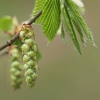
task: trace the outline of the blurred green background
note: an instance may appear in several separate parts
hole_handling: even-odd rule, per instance
[[[100,100],[100,47],[100,30],[99,25],[100,19],[99,21],[100,15],[100,9],[99,11],[100,5],[100,0],[83,0],[86,10],[84,16],[85,19],[89,27],[93,33],[94,38],[95,42],[98,47],[98,48],[93,47],[88,41],[87,46],[82,46],[83,55],[82,56],[78,53],[69,37],[67,37],[68,45],[65,45],[62,41],[60,37],[61,36],[56,36],[56,37],[51,44],[50,42],[49,46],[47,46],[47,39],[44,35],[40,25],[34,25],[34,29],[36,36],[36,41],[39,47],[43,57],[39,63],[39,67],[40,69],[38,72],[39,76],[36,84],[34,88],[31,89],[26,85],[24,77],[23,80],[23,84],[19,90],[15,91],[12,90],[10,86],[10,79],[9,68],[10,70],[9,61],[9,57],[7,56],[0,58],[0,100]],[[2,17],[5,15],[16,16],[19,20],[19,22],[25,21],[25,20],[29,19],[30,15],[32,11],[35,0],[19,0],[21,1],[13,0],[0,0],[0,17]],[[4,44],[7,40],[7,36],[1,32],[0,33],[0,45]]]

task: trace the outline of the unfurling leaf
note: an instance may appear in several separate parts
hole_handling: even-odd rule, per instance
[[[13,29],[13,19],[12,18],[8,16],[4,16],[4,17],[0,19],[0,30],[4,31],[8,31]]]
[[[93,37],[86,23],[81,14],[82,12],[83,14],[84,9],[84,5],[81,0],[36,0],[35,8],[34,8],[33,12],[33,16],[35,16],[38,12],[42,10],[42,14],[35,23],[43,24],[42,25],[42,26],[44,33],[50,42],[51,41],[52,41],[58,32],[60,33],[62,40],[66,43],[67,43],[65,37],[65,32],[69,34],[72,39],[73,42],[78,51],[81,53],[81,48],[79,44],[79,41],[78,41],[76,33],[78,33],[80,36],[80,40],[81,38],[82,43],[85,43],[85,38],[86,38],[84,34],[85,33],[90,42],[95,46],[95,44],[93,40]],[[61,25],[63,26],[61,29]]]

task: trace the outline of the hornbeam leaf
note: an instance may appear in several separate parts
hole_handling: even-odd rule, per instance
[[[73,12],[74,16],[76,16],[76,17],[83,29],[86,35],[91,43],[92,44],[95,46],[96,46],[93,40],[93,37],[85,21],[79,11],[77,7],[72,0],[66,0],[66,7],[67,5],[72,12]]]
[[[5,31],[11,31],[13,28],[14,24],[13,23],[13,19],[9,16],[5,16],[1,18],[0,19],[0,30]]]
[[[72,14],[69,10],[71,18],[76,29],[80,36],[82,42],[84,43],[85,41],[85,39],[82,28],[77,19],[74,15],[73,17],[73,12]]]
[[[65,17],[66,21],[67,31],[71,37],[73,41],[73,42],[80,54],[81,54],[81,49],[77,39],[75,31],[73,25],[70,14],[69,15],[69,11],[67,7],[65,6],[67,5],[64,5],[65,11]]]
[[[44,33],[50,41],[54,38],[56,34],[59,27],[60,21],[60,1],[58,0],[44,0],[43,8],[42,19],[42,25]]]

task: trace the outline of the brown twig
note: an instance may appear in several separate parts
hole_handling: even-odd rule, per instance
[[[4,45],[0,47],[0,51],[4,49],[9,46],[11,46],[14,41],[19,38],[19,34],[20,32],[17,34],[11,39],[6,42],[6,44],[4,44]],[[36,16],[27,23],[27,25],[31,25],[34,21],[35,23],[35,21],[42,13],[42,11],[40,11]]]

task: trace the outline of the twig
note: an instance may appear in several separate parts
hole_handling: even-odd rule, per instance
[[[14,41],[19,38],[19,34],[20,32],[17,34],[11,39],[6,42],[6,44],[4,44],[4,45],[0,47],[0,51],[4,49],[9,46],[11,46]],[[40,11],[36,16],[27,23],[27,25],[31,25],[34,21],[35,23],[35,21],[42,13],[42,11]]]

